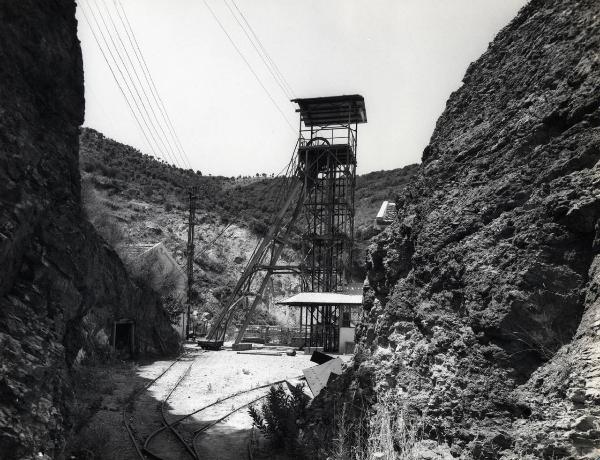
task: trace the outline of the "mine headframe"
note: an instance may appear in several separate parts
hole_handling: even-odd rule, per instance
[[[364,100],[360,95],[341,96],[299,99],[292,100],[299,105],[300,121],[299,134],[293,159],[296,163],[296,168],[286,179],[286,187],[282,192],[286,199],[264,238],[260,241],[224,307],[215,320],[206,340],[198,342],[204,347],[218,349],[223,343],[228,326],[239,309],[243,310],[243,322],[234,343],[239,344],[262,298],[269,280],[273,274],[285,272],[289,273],[292,267],[281,266],[277,263],[299,217],[303,214],[303,244],[304,262],[301,270],[295,270],[303,279],[303,291],[334,292],[342,286],[349,271],[353,241],[354,219],[354,195],[356,172],[357,124],[367,122]]]
[[[367,122],[364,98],[359,95],[343,96],[295,99],[300,115],[300,131],[298,153],[298,166],[305,189],[303,208],[304,225],[303,248],[305,260],[307,285],[302,290],[312,292],[336,292],[348,281],[353,246],[356,172],[357,125]]]

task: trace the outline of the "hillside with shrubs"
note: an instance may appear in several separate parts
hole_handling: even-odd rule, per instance
[[[188,190],[192,185],[198,188],[195,262],[194,267],[197,304],[215,312],[239,276],[259,239],[266,233],[273,218],[279,210],[283,178],[258,173],[253,176],[216,176],[189,169],[182,169],[158,160],[131,147],[115,141],[90,128],[83,128],[80,137],[80,168],[82,176],[82,193],[86,215],[110,245],[114,247],[126,264],[142,280],[148,277],[141,267],[138,256],[154,244],[162,243],[173,256],[183,275],[186,264]],[[357,177],[355,230],[356,240],[354,275],[357,281],[364,279],[364,256],[368,240],[382,230],[375,225],[374,218],[383,200],[393,200],[416,173],[417,164],[394,170],[374,172]],[[275,278],[267,296],[273,305],[273,299],[281,297],[299,289],[299,281],[289,276]],[[283,254],[284,261],[298,263],[301,231],[297,228],[291,246]],[[153,287],[170,300],[174,297],[182,298],[183,292],[173,293],[162,285]]]
[[[158,160],[151,156],[143,154],[134,148],[115,141],[90,128],[83,128],[80,138],[81,156],[81,168],[96,189],[106,190],[110,196],[116,194],[128,199],[163,205],[166,210],[176,209],[187,210],[187,189],[193,185],[199,188],[198,207],[201,211],[210,212],[226,223],[234,222],[247,226],[258,235],[264,234],[278,208],[276,203],[283,178],[258,173],[254,176],[213,176],[189,169],[182,169]],[[405,167],[386,171],[379,171],[357,176],[355,199],[356,208],[355,225],[355,236],[358,241],[367,241],[381,230],[375,225],[374,218],[383,200],[394,200],[417,173],[418,165],[414,164]]]

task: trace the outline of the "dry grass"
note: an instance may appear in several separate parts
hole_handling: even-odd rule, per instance
[[[77,435],[70,447],[70,458],[75,458],[79,460],[103,460],[109,458],[110,448],[109,449],[111,434],[107,427],[93,425],[83,428]]]
[[[420,440],[421,422],[411,418],[403,402],[397,400],[390,393],[380,393],[377,398],[378,402],[373,408],[363,407],[359,412],[365,415],[360,419],[351,419],[348,415],[348,404],[336,411],[335,417],[336,433],[332,451],[328,457],[329,460],[371,460],[375,459],[390,460],[411,460],[419,458],[414,448]]]
[[[74,390],[75,398],[70,415],[72,427],[67,440],[65,451],[65,458],[69,459],[73,458],[87,460],[105,459],[110,458],[110,441],[111,433],[110,429],[94,423],[94,418],[99,411],[105,409],[106,400],[116,402],[120,405],[131,403],[137,387],[123,396],[119,396],[119,376],[124,372],[130,375],[134,374],[137,365],[130,363],[120,363],[112,361],[99,363],[92,359],[85,365],[80,365],[73,368],[71,372],[71,380]]]

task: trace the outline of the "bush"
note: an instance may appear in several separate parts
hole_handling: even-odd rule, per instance
[[[186,307],[183,302],[181,298],[172,294],[162,297],[162,302],[163,308],[166,312],[172,325],[178,324],[180,316],[186,312]]]
[[[101,166],[101,164],[95,161],[90,161],[82,164],[82,168],[85,172],[90,173],[100,170]]]
[[[108,167],[104,168],[103,173],[104,176],[111,178],[116,178],[119,172],[117,168],[108,166],[110,167]]]
[[[146,198],[150,199],[153,197],[154,193],[154,187],[151,185],[144,185],[142,189],[143,193]]]
[[[305,418],[307,406],[310,399],[303,391],[304,384],[299,384],[295,386],[289,385],[290,394],[286,392],[281,384],[270,388],[266,401],[260,410],[252,406],[249,409],[249,413],[253,420],[254,425],[269,439],[274,448],[283,449],[287,452],[297,454],[300,449],[300,445],[298,440],[299,434],[298,422]]]
[[[105,240],[111,247],[116,248],[124,240],[124,234],[122,229],[114,218],[104,213],[102,213],[94,218],[93,224],[96,229]]]
[[[108,458],[109,452],[109,448],[111,439],[110,432],[106,427],[100,426],[89,426],[84,428],[78,433],[74,443],[71,447],[70,458],[75,458],[83,460],[100,460]]]
[[[262,222],[257,219],[251,219],[250,225],[250,229],[256,234],[260,236],[265,236],[268,230],[268,225],[263,222]]]

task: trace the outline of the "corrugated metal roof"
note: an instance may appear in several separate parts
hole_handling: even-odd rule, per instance
[[[283,300],[277,303],[283,305],[297,306],[310,304],[311,305],[362,305],[362,295],[354,295],[326,292],[303,292],[295,295],[287,299]]]
[[[345,95],[340,96],[309,98],[300,98],[291,100],[299,105],[297,112],[300,112],[301,118],[306,126],[323,126],[331,124],[358,123],[366,123],[367,121],[364,99],[361,95]]]

